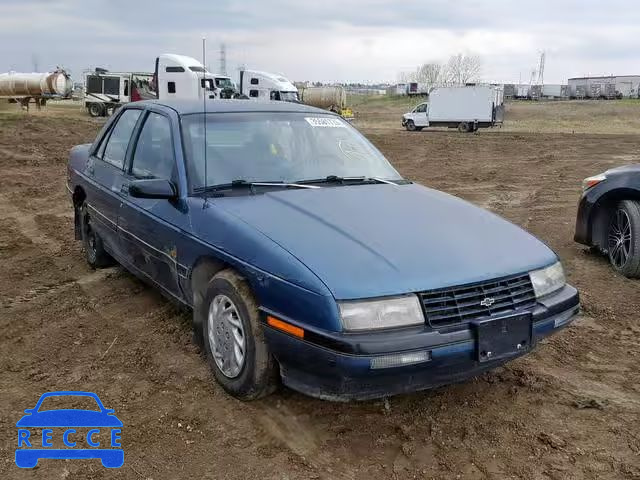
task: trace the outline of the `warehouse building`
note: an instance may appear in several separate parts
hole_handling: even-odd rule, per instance
[[[640,75],[628,75],[625,76],[578,77],[568,79],[569,93],[572,98],[638,98],[640,83]]]

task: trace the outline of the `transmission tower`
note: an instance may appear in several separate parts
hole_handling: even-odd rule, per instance
[[[538,84],[540,85],[544,85],[544,76],[545,62],[545,58],[546,56],[545,51],[541,51],[540,59],[538,71]]]
[[[228,74],[227,73],[226,64],[226,47],[225,43],[221,43],[220,48],[220,73],[224,75]]]

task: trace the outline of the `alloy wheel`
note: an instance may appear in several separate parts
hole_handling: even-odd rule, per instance
[[[622,209],[617,209],[611,221],[609,230],[608,241],[608,246],[611,262],[618,268],[622,268],[627,263],[630,254],[632,237],[630,220],[628,214]]]

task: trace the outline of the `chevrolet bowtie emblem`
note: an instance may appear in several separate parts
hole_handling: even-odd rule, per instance
[[[488,308],[489,307],[495,303],[495,299],[490,297],[486,297],[488,298],[484,298],[480,303],[480,305]]]

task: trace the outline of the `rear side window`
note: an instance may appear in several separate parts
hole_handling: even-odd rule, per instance
[[[107,162],[119,168],[123,168],[126,153],[130,138],[136,124],[141,114],[141,110],[133,109],[123,111],[117,121],[107,142],[102,159]]]
[[[132,174],[138,178],[149,178],[172,179],[174,176],[174,171],[175,163],[171,133],[170,122],[168,118],[156,113],[151,112],[146,119],[137,142],[132,165]]]
[[[259,83],[259,79],[257,78],[251,78],[250,83],[252,85],[258,85]]]
[[[179,66],[167,66],[165,71],[168,73],[178,73],[185,72],[185,70],[183,67]]]
[[[258,97],[259,95],[259,94],[258,90],[250,90],[249,95],[251,97]]]
[[[172,94],[176,92],[175,82],[168,82],[167,87],[168,89],[168,93],[172,93]]]

